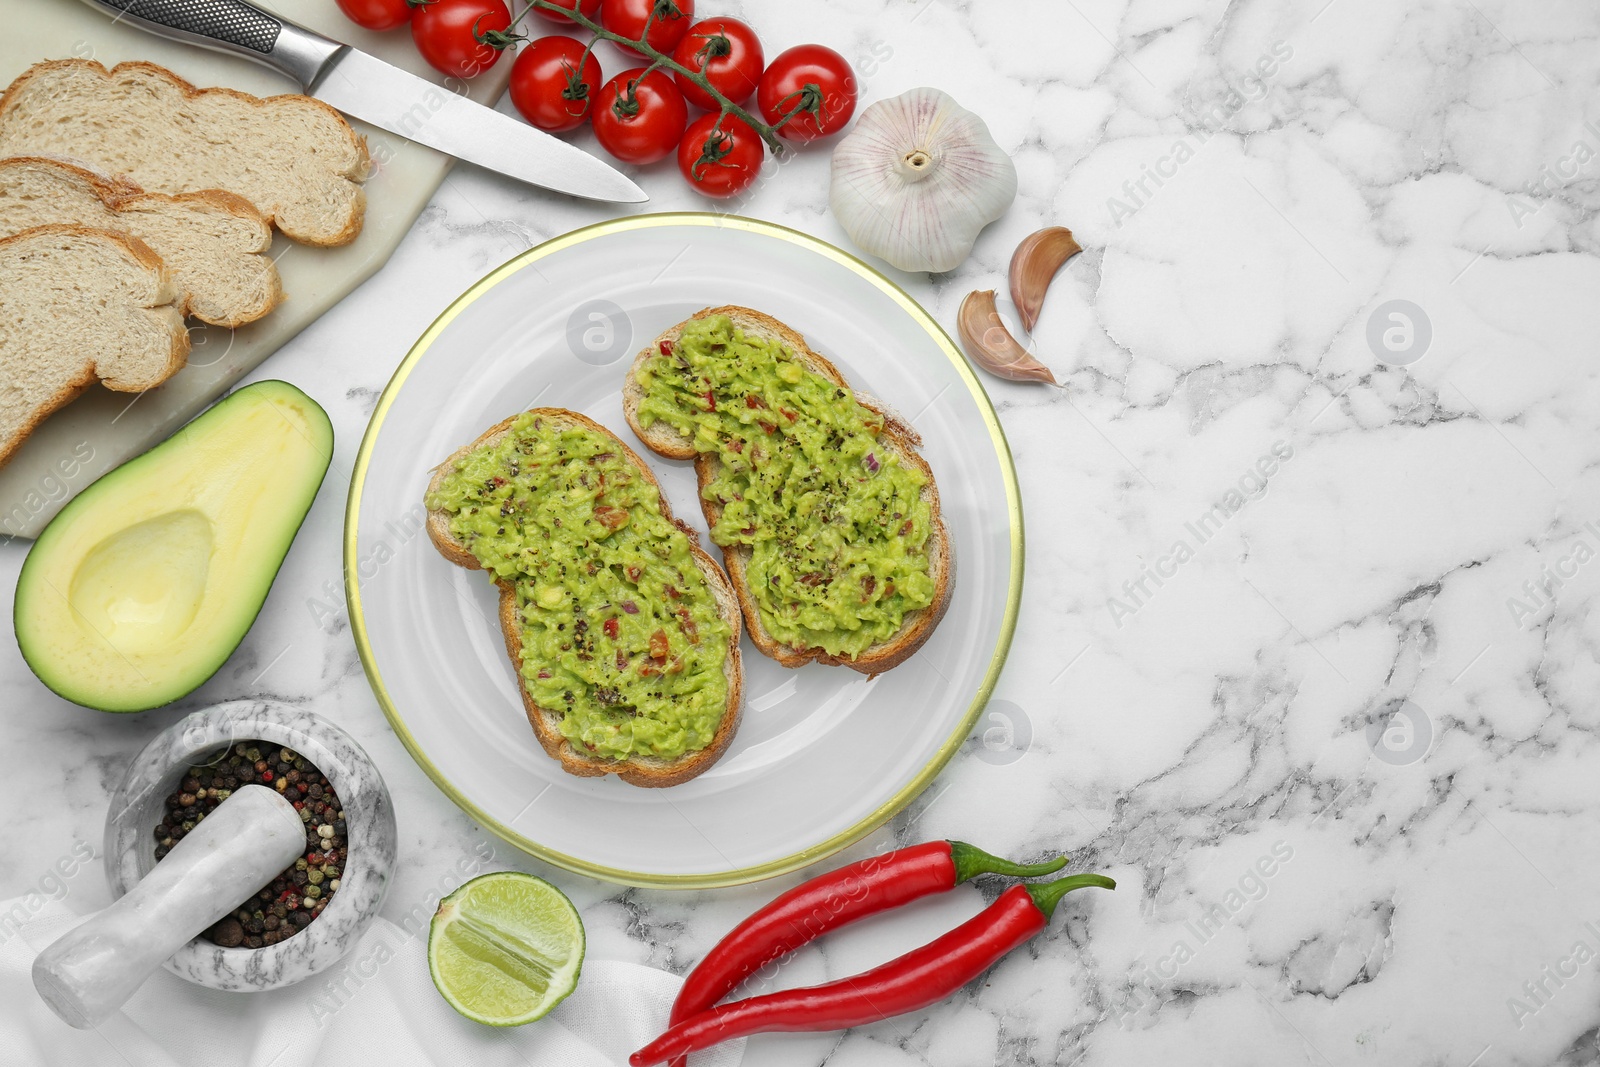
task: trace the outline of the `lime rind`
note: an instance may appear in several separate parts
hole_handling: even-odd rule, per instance
[[[542,878],[518,872],[493,872],[468,881],[442,900],[430,925],[428,955],[430,975],[441,996],[462,1016],[489,1026],[520,1026],[542,1017],[574,991],[580,976],[587,943],[581,919],[571,901],[556,887]]]

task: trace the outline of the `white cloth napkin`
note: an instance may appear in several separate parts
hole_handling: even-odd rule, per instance
[[[681,980],[668,972],[628,962],[586,959],[578,989],[543,1020],[518,1028],[488,1028],[460,1017],[439,996],[428,975],[425,934],[416,938],[380,916],[341,964],[293,987],[257,994],[229,994],[194,986],[162,970],[153,975],[120,1012],[94,1030],[76,1031],[57,1019],[38,997],[31,983],[31,964],[39,951],[82,919],[60,903],[36,898],[0,902],[0,1064],[51,1067],[299,1067],[322,1063],[339,1067],[461,1067],[625,1067],[628,1055],[662,1032]],[[692,1067],[737,1067],[744,1053],[742,1040],[696,1055]]]

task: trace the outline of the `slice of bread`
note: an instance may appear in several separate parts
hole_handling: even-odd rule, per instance
[[[215,190],[171,195],[144,192],[127,181],[114,181],[59,161],[31,156],[0,160],[0,238],[44,224],[75,224],[132,235],[147,244],[166,264],[179,291],[179,306],[185,313],[212,324],[235,327],[261,318],[282,300],[282,291],[276,265],[265,253],[272,242],[270,225],[249,203],[236,195]]]
[[[35,228],[0,240],[0,464],[4,464],[42,420],[80,394],[97,379],[113,390],[139,392],[161,384],[184,366],[189,347],[175,287],[157,254],[137,238],[79,226],[54,225]]]
[[[954,577],[953,549],[940,511],[938,492],[931,469],[917,450],[922,440],[911,427],[873,397],[857,392],[856,401],[885,420],[880,440],[905,465],[920,470],[927,478],[922,494],[930,509],[929,562],[936,593],[928,606],[907,612],[901,628],[889,639],[871,645],[855,658],[836,656],[819,647],[797,648],[778,642],[766,631],[744,575],[752,551],[746,546],[721,546],[725,564],[739,600],[748,631],[759,651],[787,667],[798,667],[810,662],[846,666],[872,676],[904,663],[924,644],[948,608]],[[725,315],[746,335],[779,342],[810,370],[846,389],[851,387],[830,361],[810,348],[801,334],[770,316],[748,308],[732,305],[706,309],[663,332],[639,352],[625,380],[623,400],[626,419],[641,441],[658,454],[671,459],[692,459],[702,488],[716,476],[721,464],[714,453],[696,451],[693,444],[663,420],[646,429],[639,423],[638,407],[645,394],[634,372],[657,351],[662,341],[675,342],[689,323],[706,316]],[[700,500],[708,523],[714,528],[722,510],[715,500]]]
[[[519,678],[519,693],[538,742],[568,773],[585,778],[614,774],[632,786],[667,787],[687,781],[704,772],[723,755],[736,732],[742,708],[742,670],[739,650],[740,614],[738,601],[726,575],[699,543],[697,533],[674,518],[665,495],[659,495],[662,515],[684,532],[697,565],[717,601],[719,613],[731,629],[724,670],[728,686],[727,706],[710,745],[673,760],[642,756],[619,760],[593,757],[577,751],[559,731],[563,712],[538,706],[521,681],[522,643],[515,588],[510,582],[500,580],[499,620],[506,649]],[[530,412],[554,422],[577,425],[613,439],[619,453],[638,470],[640,477],[660,494],[659,484],[648,466],[631,448],[599,423],[579,413],[559,408],[536,408]],[[447,560],[467,569],[482,569],[477,559],[449,530],[449,513],[436,509],[430,510],[426,528],[431,541]],[[432,495],[458,459],[480,447],[495,444],[518,416],[513,416],[490,428],[469,444],[460,448],[436,468],[427,490]]]
[[[292,94],[261,98],[224,88],[200,90],[164,68],[145,62],[122,63],[110,70],[91,60],[54,60],[36,64],[13,81],[0,98],[0,156],[49,156],[86,164],[92,170],[129,179],[144,190],[173,194],[218,188],[241,196],[293,240],[314,245],[342,245],[354,239],[360,230],[366,201],[360,184],[369,174],[369,159],[365,145],[336,110],[308,96]]]

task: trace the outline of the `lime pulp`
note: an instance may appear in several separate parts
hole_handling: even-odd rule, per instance
[[[570,994],[578,982],[585,950],[584,930],[577,911],[569,899],[549,881],[527,874],[509,871],[486,874],[470,880],[441,901],[429,927],[428,956],[430,975],[440,994],[461,1015],[490,1026],[517,1026],[539,1019]]]

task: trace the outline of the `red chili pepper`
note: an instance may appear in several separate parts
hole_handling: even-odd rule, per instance
[[[1059,900],[1067,891],[1086,886],[1115,888],[1114,880],[1099,874],[1080,874],[1049,883],[1012,886],[983,912],[926,945],[864,973],[817,986],[792,989],[741,1000],[704,1011],[677,1025],[628,1058],[631,1067],[645,1067],[725,1042],[763,1032],[806,1032],[842,1029],[872,1023],[929,1006],[957,992],[1008,953],[1046,928]]]
[[[936,892],[944,892],[982,873],[1028,878],[1056,872],[1068,863],[1065,857],[1030,865],[1013,863],[961,842],[932,841],[862,860],[809,880],[781,895],[731,930],[687,976],[673,1007],[669,1025],[675,1025],[711,1007],[757,970],[832,930]]]

